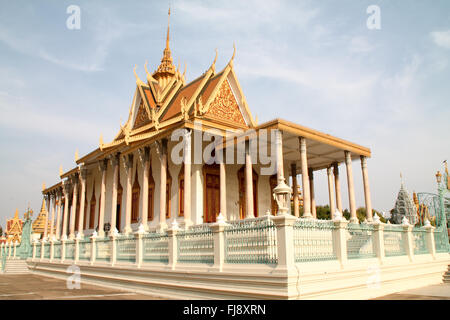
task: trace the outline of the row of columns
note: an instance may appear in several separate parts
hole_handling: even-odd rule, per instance
[[[56,237],[66,237],[67,223],[70,227],[69,239],[75,239],[75,216],[77,208],[78,183],[81,183],[80,215],[78,226],[78,238],[83,236],[86,184],[87,169],[83,168],[71,178],[72,183],[65,182],[62,189],[64,194],[65,202],[63,217],[62,230],[59,230],[61,214],[61,191],[53,193],[54,204],[52,211],[51,225],[53,226],[53,218],[56,207],[58,207],[56,222]],[[316,209],[314,191],[314,181],[312,168],[308,168],[306,139],[299,136],[299,145],[301,165],[303,196],[303,218],[316,218]],[[184,138],[185,143],[183,163],[184,167],[184,220],[187,225],[191,225],[191,199],[190,195],[191,185],[191,131],[186,131]],[[160,229],[167,229],[166,215],[167,153],[167,140],[163,139],[157,143],[157,150],[160,160],[160,209],[159,213],[160,223]],[[327,168],[330,209],[332,216],[337,209],[342,213],[342,206],[338,164],[336,163]],[[131,227],[132,181],[133,154],[123,155],[123,161],[127,174],[126,194],[127,198],[125,212],[125,226],[122,233],[128,234],[132,231]],[[148,229],[147,221],[148,201],[148,184],[150,164],[150,147],[146,147],[139,150],[140,158],[144,169],[143,174],[143,204],[141,221],[146,232]],[[245,152],[246,213],[246,218],[254,218],[252,161],[248,143]],[[351,156],[349,151],[345,151],[345,161],[346,165],[351,222],[357,222]],[[111,217],[111,229],[114,233],[116,226],[116,217],[114,209],[117,205],[117,199],[120,156],[116,154],[109,158],[113,167],[112,209],[114,213]],[[106,171],[108,162],[105,158],[99,162],[99,169],[102,173],[99,221],[99,236],[104,236],[103,226],[104,222],[106,190]],[[367,216],[367,221],[372,221],[372,211],[368,179],[366,158],[361,155],[361,161]],[[277,183],[285,180],[284,176],[282,146],[282,132],[278,130],[276,134]],[[220,163],[220,213],[226,217],[226,181],[225,164],[222,159]],[[294,162],[291,166],[293,182],[294,204],[294,215],[298,217],[299,213],[296,166]],[[73,187],[72,204],[70,214],[70,221],[68,221],[69,211],[69,196]],[[332,167],[334,172],[334,180],[335,190],[333,187]],[[59,206],[55,206],[58,201]]]
[[[69,233],[68,238],[72,240],[76,237],[83,237],[87,169],[81,167],[80,174],[76,173],[64,183],[61,189],[44,196],[53,199],[52,217],[50,221],[51,231],[50,238],[67,239],[67,230],[69,226]],[[191,225],[191,200],[190,196],[191,184],[191,132],[187,130],[184,139],[185,143],[183,163],[184,167],[184,222],[186,226]],[[166,195],[167,173],[167,140],[163,139],[157,143],[157,150],[159,155],[161,167],[160,174],[160,229],[166,229]],[[145,147],[139,150],[140,158],[143,168],[143,195],[141,220],[145,231],[148,231],[148,193],[150,169],[150,147]],[[126,192],[127,198],[125,212],[125,226],[122,233],[128,234],[132,232],[131,225],[132,197],[132,178],[133,154],[122,156],[127,175]],[[98,168],[102,175],[101,184],[101,191],[98,224],[99,228],[98,233],[99,238],[105,236],[103,227],[105,218],[106,194],[106,175],[108,160],[104,159],[99,162]],[[109,159],[113,168],[112,209],[111,222],[111,229],[114,233],[117,224],[115,210],[117,206],[117,198],[119,183],[119,172],[120,154],[115,154]],[[78,187],[81,182],[81,195],[79,213],[78,226],[74,226],[77,209]],[[57,206],[57,213],[55,234],[53,234],[53,217]],[[62,194],[65,201],[61,231],[61,221]],[[221,183],[225,184],[225,168],[223,164],[221,176]],[[44,233],[44,239],[48,237],[47,231],[48,217],[46,217],[46,225]],[[69,206],[69,198],[72,191],[72,206]],[[222,203],[221,209],[226,208],[226,198]],[[75,228],[79,229],[76,236]]]

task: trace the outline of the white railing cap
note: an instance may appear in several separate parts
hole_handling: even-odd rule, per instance
[[[405,225],[410,225],[410,224],[407,218],[404,216],[402,220],[402,223],[400,224]]]

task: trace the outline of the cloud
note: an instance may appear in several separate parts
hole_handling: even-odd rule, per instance
[[[448,31],[435,31],[430,33],[430,35],[435,44],[440,47],[447,49],[450,49],[450,30],[446,30]]]
[[[369,42],[367,38],[362,36],[356,36],[351,38],[349,47],[349,51],[353,53],[366,53],[371,51],[374,49],[374,45],[370,43]]]

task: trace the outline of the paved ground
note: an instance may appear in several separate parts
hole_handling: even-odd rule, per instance
[[[374,299],[375,300],[450,300],[450,283],[441,283],[443,284],[432,285],[420,288],[414,289],[409,290],[388,295]]]
[[[110,289],[92,285],[81,284],[79,289],[67,289],[66,281],[43,276],[26,274],[27,275],[0,275],[0,300],[133,300],[137,299],[142,300],[159,300],[154,297],[126,291]]]
[[[25,275],[0,275],[0,300],[159,300],[155,297],[126,291],[112,289],[91,285],[81,284],[79,289],[67,289],[66,281],[38,275],[27,274]],[[450,284],[446,284],[442,283],[421,288],[409,290],[377,298],[373,300],[450,300]]]

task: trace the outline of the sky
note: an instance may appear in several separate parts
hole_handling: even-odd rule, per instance
[[[367,161],[373,208],[388,212],[394,205],[400,185],[400,172],[408,191],[436,193],[435,171],[443,169],[442,161],[449,158],[450,142],[450,2],[446,0],[427,1],[377,0],[223,1],[171,0],[170,44],[175,65],[187,66],[186,78],[188,82],[206,71],[212,63],[217,47],[219,54],[215,70],[222,70],[232,56],[234,42],[237,49],[234,66],[253,116],[257,116],[260,124],[275,118],[286,119],[370,148],[373,156]],[[22,216],[28,205],[37,213],[42,203],[42,183],[51,186],[59,181],[59,166],[65,171],[73,168],[75,149],[82,156],[97,148],[101,133],[106,142],[111,141],[127,118],[135,89],[134,64],[141,78],[145,80],[144,63],[148,59],[150,72],[160,64],[165,43],[169,1],[8,1],[0,0],[0,225],[5,227],[6,218],[11,218],[17,208]],[[325,171],[317,173],[315,184],[317,204],[326,204],[328,200]],[[357,206],[365,206],[360,164],[357,160],[353,164]],[[67,9],[71,4],[80,7],[80,29],[69,29]],[[372,4],[379,7],[379,29],[367,28],[373,12],[367,10]],[[345,167],[341,166],[343,205],[348,208],[345,178]]]

